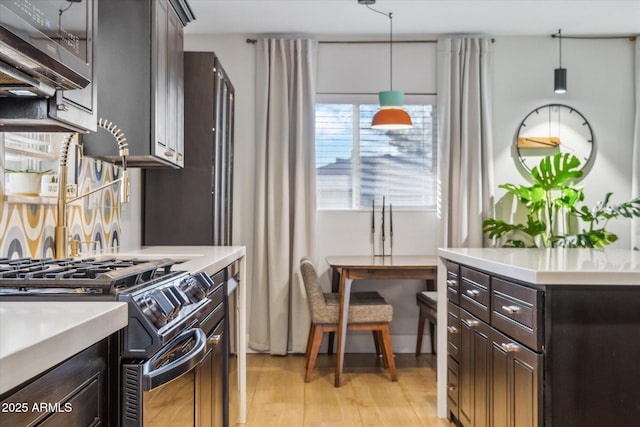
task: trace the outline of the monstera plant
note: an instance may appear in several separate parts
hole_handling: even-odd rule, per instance
[[[582,188],[574,186],[573,182],[583,174],[579,169],[580,162],[578,158],[568,153],[557,153],[546,157],[530,172],[534,185],[527,186],[508,183],[498,186],[517,198],[526,209],[526,220],[521,223],[509,223],[501,219],[489,218],[483,222],[483,232],[505,247],[572,247],[601,248],[616,241],[617,235],[606,230],[609,219],[621,217],[627,218],[640,217],[640,197],[617,205],[610,202],[612,193],[607,193],[603,200],[591,208],[583,205],[584,193]]]

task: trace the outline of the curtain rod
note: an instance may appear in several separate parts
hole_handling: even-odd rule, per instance
[[[561,39],[567,39],[590,40],[599,40],[622,39],[627,39],[632,42],[636,41],[637,36],[633,35],[609,36],[568,36],[562,35]],[[555,33],[550,36],[553,38],[557,38],[559,34]]]
[[[389,40],[383,41],[384,40],[376,41],[369,41],[365,40],[359,41],[355,40],[351,41],[347,40],[345,41],[318,41],[319,44],[390,44]],[[437,43],[437,40],[394,40],[392,44],[418,44]],[[246,43],[251,44],[257,44],[257,39],[246,38]]]
[[[377,96],[378,92],[374,93],[370,92],[317,92],[316,95],[327,95],[331,96],[336,95],[346,95],[353,96],[351,95],[360,96]],[[405,95],[416,96],[437,96],[436,92],[431,93],[423,92],[404,92]]]

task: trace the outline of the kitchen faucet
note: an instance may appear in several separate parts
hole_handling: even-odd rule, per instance
[[[130,184],[127,169],[126,157],[128,156],[128,150],[126,140],[121,130],[111,122],[100,118],[97,123],[99,127],[103,128],[110,132],[117,142],[122,162],[123,171],[120,178],[104,184],[81,195],[68,199],[66,198],[67,175],[67,165],[70,145],[72,140],[77,137],[77,133],[69,135],[63,142],[60,154],[59,167],[59,184],[57,202],[57,223],[55,229],[55,259],[62,259],[68,257],[67,246],[70,236],[68,233],[67,210],[67,205],[95,193],[103,190],[111,186],[120,184],[120,203],[128,203],[130,194]],[[71,255],[72,256],[78,256],[76,248]],[[76,242],[76,244],[72,245],[75,249],[80,242]]]

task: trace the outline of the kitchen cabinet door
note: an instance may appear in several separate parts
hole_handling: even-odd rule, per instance
[[[0,420],[1,427],[25,426],[102,426],[115,425],[110,419],[117,409],[109,395],[114,391],[109,389],[112,377],[117,375],[117,361],[109,355],[118,350],[115,335],[102,340],[24,384],[0,396],[0,405],[2,409]]]
[[[181,22],[169,3],[165,0],[159,0],[156,4],[154,21],[156,25],[155,38],[156,61],[155,98],[155,155],[168,161],[180,167],[184,167],[184,131],[183,86],[183,31]]]
[[[542,386],[542,355],[534,352],[496,331],[492,329],[491,340],[491,388],[492,392],[491,401],[492,427],[538,427]]]
[[[127,139],[129,154],[127,162],[130,167],[159,168],[180,168],[184,166],[183,39],[183,27],[194,18],[185,0],[110,0],[101,3],[98,12],[98,24],[101,29],[118,28],[119,30],[101,31],[98,46],[100,58],[98,69],[98,111],[101,118],[111,121],[120,128]],[[99,129],[98,132],[83,136],[84,151],[87,155],[116,163],[120,162],[117,145],[109,133]]]
[[[466,427],[489,427],[489,398],[490,370],[491,328],[485,323],[461,308],[460,313],[461,337],[459,356],[459,414],[462,425]]]

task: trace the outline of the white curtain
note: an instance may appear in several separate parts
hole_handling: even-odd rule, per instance
[[[315,257],[316,240],[315,169],[314,119],[317,52],[317,42],[312,40],[264,39],[257,42],[256,118],[256,184],[254,250],[249,327],[249,348],[284,356],[289,352],[304,353],[310,320],[304,287],[299,272],[299,261],[304,256]]]
[[[640,197],[640,38],[636,38],[635,47],[635,118],[632,161],[632,198]],[[640,251],[640,218],[632,218],[632,247]]]
[[[440,225],[439,247],[481,247],[488,243],[482,232],[482,221],[493,214],[493,165],[491,99],[492,44],[489,38],[449,38],[438,41],[438,177],[439,192],[438,209]]]

